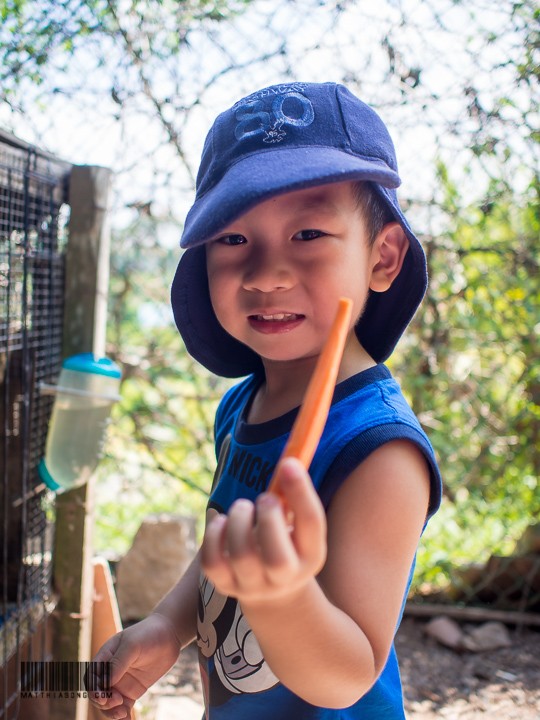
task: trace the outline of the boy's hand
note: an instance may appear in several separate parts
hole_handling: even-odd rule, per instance
[[[102,693],[89,693],[89,698],[108,719],[117,720],[130,717],[131,710],[136,700],[174,664],[178,657],[181,648],[172,624],[165,616],[153,613],[140,622],[115,635],[105,643],[94,658],[94,662],[106,661],[112,664],[111,678],[112,696],[105,698],[101,697]],[[100,685],[98,677],[95,687]]]
[[[297,459],[288,458],[281,461],[278,470],[277,488],[284,502],[274,495],[266,493],[259,496],[255,505],[247,500],[238,500],[231,506],[228,515],[218,515],[211,520],[207,528],[202,547],[202,569],[220,593],[235,597],[245,606],[287,601],[306,585],[322,568],[326,558],[326,520],[323,507],[308,474]]]

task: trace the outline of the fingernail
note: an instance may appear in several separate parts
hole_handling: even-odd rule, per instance
[[[257,499],[257,505],[261,507],[269,508],[276,507],[280,504],[278,498],[274,494],[270,493],[262,493]]]
[[[303,469],[305,468],[299,459],[293,456],[289,456],[284,458],[279,462],[283,466],[295,467],[297,468],[299,467]]]
[[[231,508],[232,510],[232,507],[239,508],[247,508],[245,509],[252,507],[252,503],[247,499],[243,498],[238,498],[240,499],[235,500]]]

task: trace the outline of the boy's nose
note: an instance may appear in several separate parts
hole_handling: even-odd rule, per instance
[[[279,257],[272,253],[264,252],[258,252],[255,256],[251,258],[244,275],[244,287],[249,290],[257,290],[263,292],[272,292],[278,290],[284,290],[290,288],[293,283],[293,278],[290,266],[281,256]]]

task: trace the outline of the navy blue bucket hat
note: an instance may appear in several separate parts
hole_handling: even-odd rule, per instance
[[[175,321],[190,354],[211,371],[224,377],[241,377],[263,369],[258,355],[228,334],[220,325],[212,308],[207,281],[205,244],[230,223],[261,202],[279,194],[330,183],[348,181],[367,181],[384,202],[395,220],[401,224],[410,243],[401,272],[386,292],[370,292],[364,311],[355,329],[360,342],[375,361],[382,362],[388,358],[423,298],[427,285],[426,261],[421,245],[409,226],[399,205],[396,190],[400,183],[394,147],[386,127],[375,111],[358,99],[344,86],[333,83],[297,83],[268,87],[244,98],[218,116],[206,139],[196,184],[196,199],[186,218],[181,244],[184,249],[173,282],[171,296]]]

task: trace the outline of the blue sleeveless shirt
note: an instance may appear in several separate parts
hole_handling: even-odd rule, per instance
[[[313,706],[294,694],[280,683],[266,663],[256,639],[246,621],[236,600],[219,594],[208,580],[202,575],[200,589],[198,631],[198,644],[207,720],[404,720],[403,698],[397,659],[393,645],[384,669],[371,689],[353,705],[344,709],[331,709]],[[378,365],[337,384],[325,429],[310,468],[310,474],[324,507],[328,508],[334,494],[351,472],[372,452],[385,443],[397,439],[408,439],[422,451],[430,469],[431,484],[428,520],[438,507],[441,499],[441,479],[431,444],[385,365]],[[251,376],[230,390],[223,398],[216,416],[215,434],[218,463],[209,506],[225,514],[236,498],[254,499],[267,487],[299,409],[262,424],[247,424],[246,419],[250,403],[261,380]],[[402,612],[414,569],[413,563],[403,601]]]

